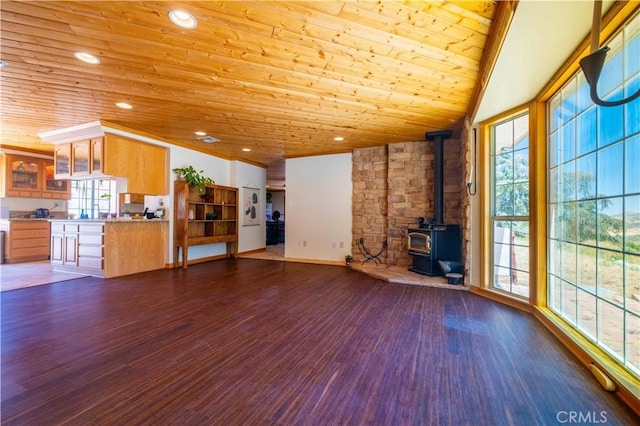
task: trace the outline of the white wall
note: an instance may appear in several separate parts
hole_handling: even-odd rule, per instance
[[[352,233],[352,154],[336,154],[286,160],[286,218],[285,241],[285,257],[290,258],[336,261],[344,261],[344,256],[350,254]]]
[[[243,187],[257,188],[260,189],[259,207],[258,216],[261,219],[259,225],[243,226],[242,213],[239,214],[238,232],[239,236],[238,252],[241,253],[260,249],[266,247],[266,220],[265,216],[266,182],[266,169],[254,166],[238,161],[231,161],[231,180],[230,186],[239,187],[239,208],[243,207],[240,203],[243,195]]]

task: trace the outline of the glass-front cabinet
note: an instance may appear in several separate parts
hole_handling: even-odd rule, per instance
[[[91,164],[91,174],[99,174],[104,172],[103,167],[103,137],[98,137],[90,140]]]
[[[70,186],[68,180],[55,179],[55,168],[53,160],[43,160],[43,173],[44,177],[43,194],[43,198],[48,198],[49,196],[52,198],[68,198],[70,195]]]
[[[86,140],[86,141],[73,142],[71,145],[72,157],[73,158],[72,165],[72,176],[82,175],[86,175],[90,174],[90,141]]]
[[[7,155],[7,185],[6,190],[7,196],[30,196],[34,192],[39,192],[41,189],[41,165],[39,160],[28,157]]]
[[[69,181],[56,179],[55,175],[54,160],[33,156],[3,153],[0,153],[0,174],[4,177],[0,181],[0,196],[9,197],[34,198],[61,199],[69,199],[71,194]]]
[[[69,178],[71,175],[71,144],[63,144],[61,145],[57,145],[54,150],[54,164],[55,162],[54,176],[56,179],[65,178]]]

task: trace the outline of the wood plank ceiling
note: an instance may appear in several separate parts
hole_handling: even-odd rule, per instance
[[[7,64],[1,70],[1,144],[50,151],[53,147],[41,143],[38,133],[99,120],[162,138],[176,144],[229,159],[236,159],[267,167],[269,183],[276,185],[284,180],[283,158],[346,152],[358,148],[424,139],[424,132],[459,127],[469,107],[496,6],[496,1],[280,1],[165,2],[109,1],[25,2],[1,1],[1,60]],[[187,10],[197,18],[197,27],[188,31],[172,24],[167,17],[171,9]],[[100,58],[100,65],[88,65],[74,58],[73,52],[88,52]],[[198,141],[194,131],[203,131],[221,141],[209,144]],[[116,101],[132,104],[132,110],[118,109]],[[344,141],[333,141],[336,136],[344,137]]]

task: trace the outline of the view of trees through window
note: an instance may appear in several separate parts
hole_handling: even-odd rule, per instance
[[[71,190],[72,194],[68,204],[68,213],[79,219],[82,214],[86,214],[88,219],[95,219],[99,218],[99,213],[103,213],[116,212],[116,200],[111,195],[116,193],[116,181],[108,179],[102,179],[100,180],[85,180],[71,181]]]
[[[549,200],[548,227],[548,306],[585,336],[622,363],[632,374],[640,375],[640,99],[619,107],[598,107],[591,101],[588,86],[581,71],[565,85],[548,103],[549,126],[548,133],[548,196]],[[598,92],[603,98],[613,100],[634,93],[640,86],[640,19],[637,14],[609,44],[610,49],[598,86]]]
[[[492,216],[493,226],[492,236],[493,248],[492,288],[529,298],[529,145],[529,115],[525,114],[496,124],[491,127],[492,139],[493,196],[492,200],[493,212]]]

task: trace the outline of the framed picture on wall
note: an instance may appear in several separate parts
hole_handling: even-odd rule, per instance
[[[260,211],[259,207],[260,195],[260,189],[248,187],[243,187],[243,193],[242,198],[243,202],[242,209],[243,223],[242,221],[243,226],[250,226],[259,225],[260,221],[260,216],[259,218]]]

